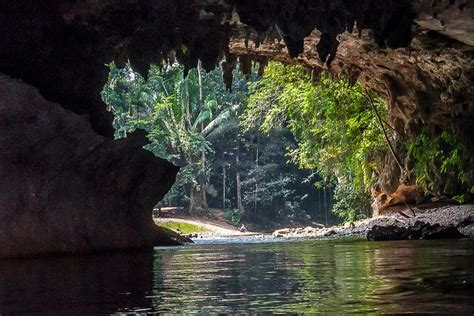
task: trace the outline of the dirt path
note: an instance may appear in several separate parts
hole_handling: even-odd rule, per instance
[[[201,236],[227,237],[240,236],[248,236],[260,234],[256,232],[250,232],[242,233],[238,228],[224,222],[220,213],[215,217],[222,220],[215,220],[192,217],[188,215],[180,214],[179,209],[175,208],[163,208],[161,214],[162,216],[158,218],[155,218],[155,221],[158,225],[166,223],[171,221],[191,224],[204,227],[209,231],[199,233],[200,237]]]

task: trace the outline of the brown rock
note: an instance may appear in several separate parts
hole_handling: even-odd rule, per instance
[[[290,229],[286,228],[284,229],[276,230],[273,234],[273,236],[279,238],[287,236],[290,232]]]
[[[110,249],[150,248],[159,243],[177,243],[180,237],[154,225],[152,218],[152,207],[160,200],[174,181],[178,168],[163,160],[155,157],[143,148],[147,141],[143,133],[138,131],[128,138],[114,141],[95,133],[86,117],[77,115],[43,98],[34,87],[2,75],[0,79],[0,149],[0,210],[0,257],[32,256],[56,253],[82,253]]]

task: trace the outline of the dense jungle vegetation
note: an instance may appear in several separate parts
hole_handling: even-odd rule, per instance
[[[199,66],[183,77],[183,66],[168,65],[161,69],[154,65],[146,81],[129,67],[120,70],[111,63],[109,80],[101,95],[115,116],[116,138],[124,137],[137,128],[147,130],[150,143],[147,148],[157,155],[182,167],[175,185],[161,204],[172,206],[186,206],[192,214],[210,216],[213,208],[224,209],[228,220],[238,226],[241,220],[264,223],[311,219],[323,222],[334,222],[336,217],[350,221],[370,215],[370,190],[383,170],[382,162],[388,153],[387,143],[391,141],[381,131],[386,127],[387,106],[382,99],[365,91],[360,83],[350,84],[345,78],[332,78],[324,74],[315,82],[315,76],[301,67],[270,63],[261,78],[254,72],[245,78],[239,71],[234,71],[234,80],[230,92],[224,87],[221,67],[207,73]],[[446,131],[439,138],[425,137],[431,131],[423,131],[417,138],[405,145],[407,153],[412,158],[418,183],[425,187],[445,192],[433,184],[437,168],[452,175],[455,187],[463,187],[465,192],[472,190],[465,182],[471,176],[459,162],[465,163],[461,156],[468,154],[459,149],[452,133]],[[437,159],[433,165],[420,151],[431,150]],[[438,146],[450,147],[457,151],[443,152]],[[456,195],[461,200],[466,195]]]

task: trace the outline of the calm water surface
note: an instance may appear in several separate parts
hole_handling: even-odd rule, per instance
[[[440,313],[473,315],[474,311],[474,240],[446,241],[367,242],[360,240],[314,240],[283,242],[268,240],[245,239],[222,241],[203,241],[199,244],[175,248],[161,248],[151,252],[143,252],[34,260],[0,260],[0,314],[79,313],[122,313],[127,312],[150,313],[157,312],[180,313],[197,312],[208,313],[268,312],[343,313]]]

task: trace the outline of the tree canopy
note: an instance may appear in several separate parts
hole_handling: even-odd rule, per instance
[[[278,126],[288,126],[297,140],[297,148],[288,150],[288,158],[303,168],[312,170],[322,178],[318,185],[331,187],[335,190],[333,211],[344,218],[352,220],[363,214],[367,214],[370,197],[369,193],[379,171],[374,161],[377,156],[384,156],[386,149],[381,131],[362,85],[357,82],[352,86],[345,78],[332,78],[324,74],[319,79],[317,85],[310,81],[310,74],[301,66],[286,66],[276,63],[270,63],[262,79],[252,85],[251,94],[244,121],[246,126],[258,125],[265,133]],[[386,115],[387,107],[380,98],[373,97],[377,110],[382,116]]]

